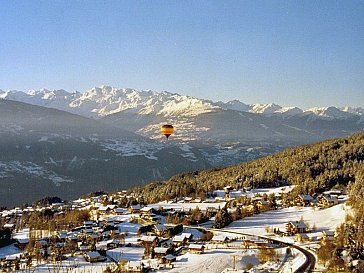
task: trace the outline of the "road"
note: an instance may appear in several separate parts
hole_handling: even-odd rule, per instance
[[[199,227],[193,226],[189,226],[189,228],[198,228],[208,230],[206,231],[222,232],[240,235],[247,236],[252,236],[266,240],[268,239],[271,241],[287,246],[294,248],[304,254],[306,258],[305,262],[297,269],[296,269],[294,273],[296,273],[313,272],[315,268],[316,260],[315,256],[309,251],[306,249],[300,246],[290,243],[285,242],[278,239],[265,236],[263,236],[252,234],[245,233],[236,231],[232,231],[227,229],[219,229],[209,228],[198,226]]]

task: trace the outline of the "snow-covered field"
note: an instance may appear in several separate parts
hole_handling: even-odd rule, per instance
[[[315,209],[311,207],[291,207],[263,213],[231,223],[225,230],[229,230],[247,233],[257,235],[265,235],[266,233],[265,228],[268,226],[274,228],[278,228],[282,231],[286,230],[284,225],[290,221],[299,221],[302,217],[305,222],[308,223],[311,228],[315,225],[318,232],[325,230],[335,230],[337,226],[345,221],[345,213],[350,209],[343,204],[338,204],[338,205],[325,209]]]
[[[311,228],[315,225],[316,229],[313,234],[320,235],[322,230],[335,230],[336,227],[345,220],[345,214],[351,210],[344,204],[340,204],[327,209],[316,209],[309,207],[291,207],[263,213],[234,222],[227,227],[221,230],[220,234],[227,233],[230,231],[239,232],[256,235],[266,235],[266,227],[277,228],[284,231],[287,222],[303,219]],[[216,247],[216,245],[207,245],[207,249],[204,254],[193,254],[188,252],[178,256],[173,268],[167,268],[157,272],[185,273],[189,272],[204,273],[221,273],[224,269],[233,267],[233,254],[236,258],[236,268],[241,269],[245,269],[248,263],[255,265],[255,270],[272,268],[274,270],[279,270],[283,272],[290,272],[291,268],[296,268],[304,261],[305,257],[297,252],[294,256],[288,259],[285,263],[277,262],[260,265],[257,256],[257,250],[229,249]],[[34,272],[53,272],[52,270],[59,272],[103,272],[108,265],[114,265],[111,261],[104,263],[87,263],[81,255],[76,257],[71,257],[59,264],[46,263],[37,265],[34,269]],[[123,260],[129,261],[128,265],[132,265],[142,262],[146,264],[150,263],[154,264],[157,260],[141,260],[144,252],[144,248],[132,246],[134,247],[124,247],[113,249],[106,253],[116,261]],[[137,232],[139,224],[124,222],[118,225],[121,232],[128,231],[128,235],[125,239],[126,243],[131,242],[134,246],[137,242]],[[165,203],[154,204],[149,206],[156,207],[161,205],[169,207],[181,207],[185,209],[193,208],[197,205],[203,210],[212,205],[212,203]],[[22,252],[13,245],[0,249],[0,258],[12,255],[18,255]],[[26,238],[29,232],[28,230],[22,230],[13,237],[18,238]],[[184,232],[190,232],[199,237],[196,230],[189,229]],[[125,221],[133,215],[131,214],[116,217],[122,217]],[[284,249],[280,249],[280,259],[282,262]],[[284,239],[292,241],[292,239],[288,237]],[[271,192],[271,190],[263,190],[267,192]]]

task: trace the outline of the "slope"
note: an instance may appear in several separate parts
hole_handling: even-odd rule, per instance
[[[364,170],[364,133],[359,133],[348,137],[329,140],[310,145],[306,145],[288,149],[273,155],[262,158],[235,166],[219,169],[215,169],[176,175],[166,182],[152,183],[141,188],[133,189],[138,193],[148,197],[147,202],[155,202],[167,199],[185,196],[200,196],[206,192],[221,188],[228,185],[236,188],[249,187],[263,187],[292,184],[297,185],[296,190],[302,193],[308,193],[321,192],[332,187],[337,184],[347,185],[349,182],[355,183],[356,179]]]
[[[95,120],[53,109],[7,100],[0,100],[0,206],[9,206],[23,203],[38,199],[46,195],[57,195],[66,199],[96,190],[113,190],[122,189],[156,179],[165,179],[179,172],[191,170],[197,167],[204,168],[209,165],[191,155],[191,151],[184,151],[174,145],[149,140],[135,134]]]

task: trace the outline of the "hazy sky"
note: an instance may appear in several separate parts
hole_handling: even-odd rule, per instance
[[[68,0],[58,1],[0,0],[0,89],[7,90],[12,89],[23,90],[47,88],[84,91],[95,86],[105,85],[175,92],[207,99],[228,101],[235,98],[247,103],[268,103],[273,102],[283,105],[297,105],[304,108],[315,106],[343,105],[364,106],[364,1],[273,1],[180,1],[149,1],[82,1]]]

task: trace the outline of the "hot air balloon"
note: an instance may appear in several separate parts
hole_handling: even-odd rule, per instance
[[[174,130],[174,127],[172,125],[166,124],[167,125],[163,125],[161,128],[161,133],[168,139],[171,134],[173,134]]]

